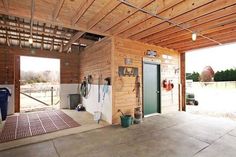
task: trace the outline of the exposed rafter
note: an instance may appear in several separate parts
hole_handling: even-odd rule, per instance
[[[63,51],[66,51],[64,52],[68,51],[68,50],[74,42],[83,36],[85,32],[78,32],[73,36],[72,36],[68,43],[64,46]]]
[[[19,33],[19,47],[22,48],[21,37],[21,31],[19,29],[17,29]],[[19,18],[16,18],[18,28],[20,27],[20,23]]]
[[[4,7],[8,12],[9,6],[9,0],[2,0]]]
[[[43,31],[41,43],[41,48],[43,51],[44,43],[44,38],[45,26],[46,24],[44,22],[43,27]]]
[[[58,2],[54,9],[53,14],[53,20],[56,20],[64,3],[66,1],[64,0],[60,0],[59,3]]]
[[[7,25],[0,23],[0,26],[4,28],[7,27],[12,29],[16,29],[20,31],[25,31],[30,33],[30,29],[25,27],[26,24],[21,24],[24,26],[21,26],[17,27],[19,26],[15,26],[19,24],[14,25]],[[32,34],[38,34],[42,35],[42,34],[50,36],[51,36],[55,35],[51,32],[47,31],[48,32],[42,31],[43,30],[50,30],[50,28],[46,28],[46,26],[42,27],[39,28],[42,29],[42,30],[37,30],[33,27],[36,27],[34,26],[33,25]],[[70,38],[70,36],[65,36],[61,34],[57,34],[58,37],[65,38]],[[19,23],[21,25],[20,21]]]
[[[136,11],[132,16],[128,16],[127,18],[122,21],[121,21],[114,26],[112,26],[109,30],[105,30],[108,31],[112,34],[116,35],[126,31],[145,21],[146,21],[152,17],[153,16],[141,14],[141,12],[137,12],[139,11],[137,9]],[[166,10],[167,10],[172,7],[173,7],[181,2],[185,1],[183,0],[176,0],[167,5],[163,5],[156,10],[155,14],[159,14]],[[139,7],[142,8],[143,8],[147,5],[143,5]],[[150,1],[150,6],[151,4],[152,1]],[[164,3],[164,1],[161,2]]]
[[[6,32],[6,43],[9,47],[10,45],[10,41],[7,29]]]
[[[62,52],[63,50],[64,43],[62,39],[61,41],[61,44],[59,50],[59,52]]]
[[[111,12],[122,3],[117,1],[111,0],[110,0],[107,5],[103,8],[102,8],[100,12],[99,12],[94,16],[92,18],[87,24],[87,28],[90,29],[92,28],[98,23]]]
[[[118,36],[122,38],[126,38],[152,44],[177,50],[186,50],[201,47],[205,45],[213,45],[221,43],[235,41],[236,39],[235,33],[236,25],[235,16],[236,18],[236,1],[232,0],[147,0],[143,1],[139,0],[101,0],[82,0],[78,1],[54,0],[47,1],[25,0],[16,1],[2,0],[0,10],[0,26],[2,30],[0,33],[0,43],[5,44],[10,41],[11,46],[15,46],[30,47],[27,41],[32,35],[35,42],[32,47],[37,48],[41,47],[48,50],[53,49],[58,51],[62,51],[70,49],[71,45],[82,46],[83,42],[90,44],[98,40],[99,36]],[[76,33],[74,32],[87,32],[78,40],[71,41]],[[197,41],[193,42],[191,39],[191,34],[196,31],[198,35]],[[57,33],[53,34],[55,26],[58,26]],[[134,5],[135,7],[128,6],[126,3]],[[8,21],[4,23],[3,17]],[[35,12],[34,7],[33,3],[35,3]]]
[[[31,0],[31,13],[30,26],[30,38],[32,38],[32,32],[33,26],[33,22],[35,7],[35,0]]]
[[[50,51],[53,51],[54,49],[54,43],[55,37],[57,32],[58,26],[55,26],[54,30],[53,31],[54,37],[53,35],[51,46]]]
[[[88,33],[96,34],[104,36],[110,36],[109,34],[97,31],[98,30],[89,30],[85,27],[78,25],[73,25],[72,22],[71,18],[66,20],[56,19],[58,20],[53,20],[52,16],[43,16],[48,13],[46,12],[44,13],[42,13],[34,15],[34,21],[38,21],[42,23],[45,23],[55,25],[62,27],[79,31],[90,32]],[[5,8],[0,8],[0,14],[17,17],[25,19],[30,20],[30,14],[27,12],[29,11],[24,9],[24,8],[19,7],[13,9],[9,8],[8,12],[6,12]],[[26,0],[22,0],[20,1],[16,1],[22,4],[21,6],[25,4],[26,2]],[[37,5],[39,3],[43,3],[41,4],[46,5],[48,4],[43,4],[47,1],[37,1]],[[87,5],[87,2],[86,2],[83,4],[78,8],[84,8],[84,4],[86,3]],[[77,18],[76,14],[72,14],[74,15],[69,15],[72,17]],[[89,7],[88,5],[88,7],[83,13],[80,18],[82,17]],[[78,14],[80,11],[80,9],[78,9]],[[52,14],[51,11],[50,14]],[[62,8],[63,9],[64,5]],[[47,17],[49,18],[44,18]],[[87,0],[83,0],[85,1]],[[20,10],[22,11],[19,11]]]
[[[74,15],[72,19],[72,23],[73,25],[76,24],[79,20],[84,14],[91,5],[92,5],[95,0],[87,0],[81,5],[80,6],[78,10],[75,15]]]
[[[8,33],[8,29],[9,28],[5,27],[5,44],[9,46],[10,46],[10,41]],[[7,24],[7,22],[5,17],[3,17],[4,23],[6,26]]]
[[[195,25],[198,25],[198,23],[202,23],[206,22],[205,20],[209,21],[213,19],[211,18],[217,18],[221,17],[222,13],[224,15],[225,13],[232,12],[236,9],[234,9],[236,6],[232,4],[236,3],[232,1],[225,1],[227,2],[219,1],[215,1],[208,5],[205,5],[197,9],[191,11],[181,16],[175,17],[173,20],[183,25],[184,26],[189,28],[195,24],[192,24],[193,22],[196,23]],[[138,40],[140,39],[143,42],[148,42],[159,37],[161,32],[167,32],[171,29],[174,34],[176,29],[173,25],[169,25],[168,23],[161,23],[163,24],[156,25],[148,29],[133,36],[132,37],[133,39]],[[158,26],[158,30],[157,28]]]
[[[133,4],[130,3],[124,0],[118,0],[120,1],[128,6],[132,7],[133,8],[137,9],[142,12],[150,15],[153,17],[154,17],[163,21],[171,24],[177,27],[178,27],[183,30],[187,31],[191,33],[195,33],[196,32],[192,30],[184,27],[180,24],[173,21],[167,18],[154,14],[153,13],[146,10],[138,7]],[[215,40],[201,34],[197,34],[200,36],[204,38],[217,44],[221,44],[221,43]]]

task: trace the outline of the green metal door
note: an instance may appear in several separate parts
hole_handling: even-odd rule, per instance
[[[143,65],[143,85],[144,107],[144,115],[152,114],[153,113],[159,113],[161,112],[160,105],[160,65],[157,64],[145,63]]]

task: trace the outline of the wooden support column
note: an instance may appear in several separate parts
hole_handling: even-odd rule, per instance
[[[14,97],[15,101],[15,112],[20,112],[20,80],[19,82],[20,78],[20,56],[16,55],[18,56],[15,56],[14,65],[14,77],[15,93],[15,99]]]
[[[181,91],[180,96],[180,106],[179,104],[180,109],[178,110],[182,111],[186,111],[186,97],[185,99],[186,93],[186,84],[185,69],[185,53],[181,53],[180,56],[180,77],[181,81],[180,84],[181,82],[180,90],[181,88],[180,93]]]

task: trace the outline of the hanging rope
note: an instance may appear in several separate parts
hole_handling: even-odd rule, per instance
[[[84,77],[84,79],[80,87],[80,93],[84,98],[88,98],[89,93],[91,89],[92,80],[92,76],[90,74],[88,77]]]
[[[8,64],[8,60],[9,60],[8,56],[8,52],[5,48],[4,53],[4,67],[6,71],[5,72],[5,79],[4,83],[7,84],[8,84],[9,71]]]
[[[140,81],[140,77],[138,76],[136,76],[135,81],[135,88],[133,89],[133,93],[135,91],[136,92],[137,104],[139,107],[141,105],[140,96],[140,88],[141,84]]]

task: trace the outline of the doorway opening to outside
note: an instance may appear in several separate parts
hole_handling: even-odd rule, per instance
[[[29,112],[34,111],[45,110],[54,108],[58,109],[59,108],[60,100],[60,60],[58,59],[45,58],[35,57],[31,57],[21,56],[20,59],[20,112]]]

